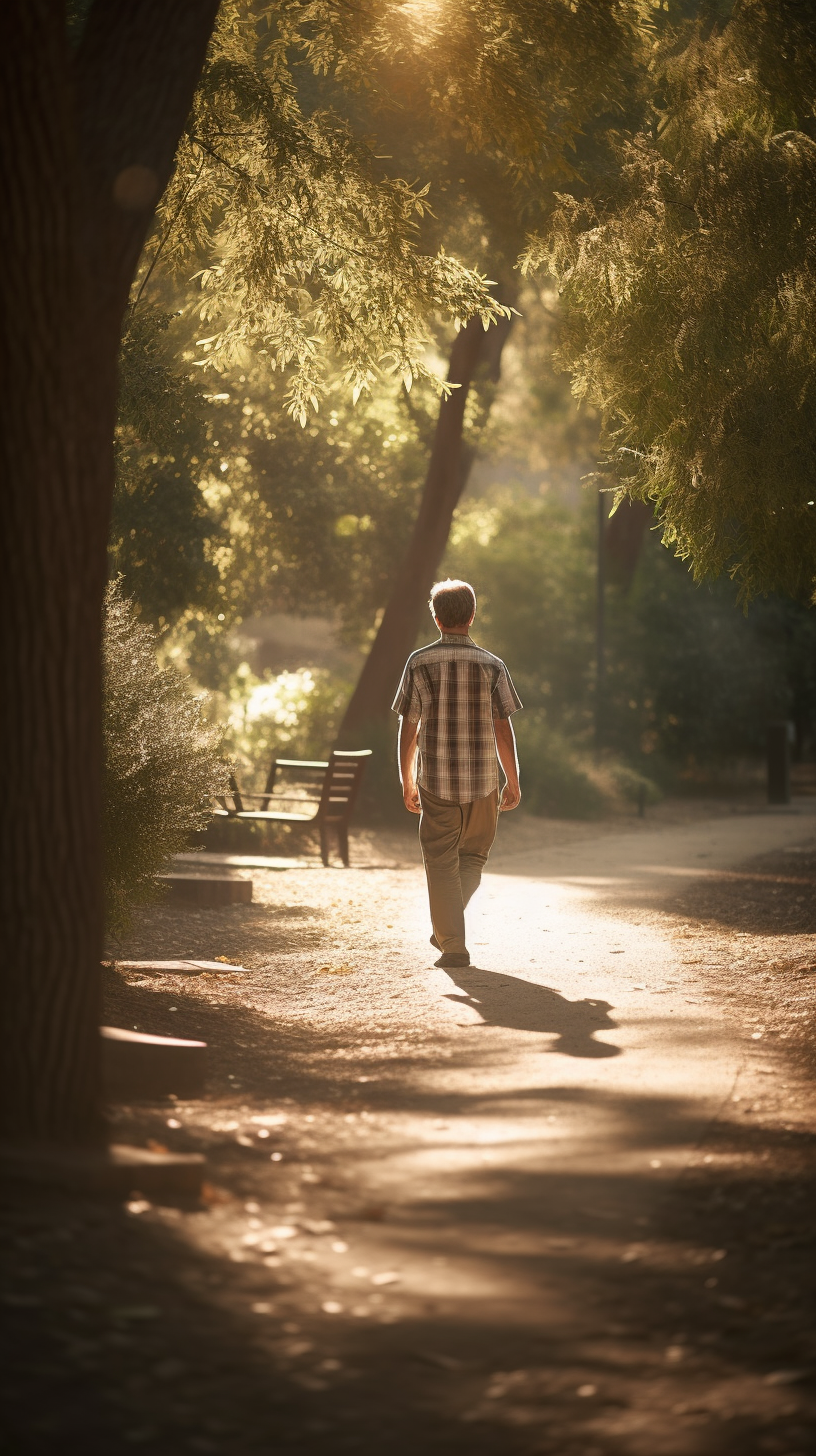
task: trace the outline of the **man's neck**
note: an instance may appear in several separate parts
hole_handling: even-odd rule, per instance
[[[472,621],[466,625],[458,625],[450,627],[445,627],[435,616],[434,620],[438,630],[443,637],[459,637],[468,638],[473,623]]]

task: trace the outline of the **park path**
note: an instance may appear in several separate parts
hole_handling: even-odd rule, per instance
[[[115,1139],[206,1154],[209,1174],[201,1204],[133,1196],[118,1206],[38,1190],[6,1189],[1,1209],[3,1302],[13,1314],[2,1359],[10,1449],[40,1456],[77,1448],[92,1456],[142,1449],[151,1456],[383,1456],[689,1456],[805,1456],[816,1448],[813,1207],[816,1191],[813,1066],[816,801],[803,799],[786,811],[665,805],[648,819],[567,826],[507,815],[469,926],[473,966],[452,975],[434,968],[417,842],[411,833],[358,833],[349,870],[324,870],[313,856],[232,865],[254,879],[254,903],[212,911],[155,906],[139,914],[128,944],[112,950],[127,959],[218,959],[248,968],[243,974],[153,977],[116,967],[105,972],[106,1022],[149,1032],[206,1038],[212,1059],[205,1098],[110,1109]]]
[[[128,955],[223,957],[251,968],[250,977],[121,984],[113,1003],[141,1029],[205,1035],[213,1054],[210,1096],[166,1116],[122,1109],[122,1134],[207,1151],[214,1188],[205,1212],[134,1206],[144,1236],[170,1231],[183,1253],[200,1261],[190,1280],[219,1327],[289,1401],[276,1416],[276,1451],[428,1451],[565,1456],[796,1456],[813,1448],[816,1416],[808,1385],[816,1356],[803,1272],[807,1239],[798,1220],[812,1173],[813,1091],[808,1072],[790,1061],[781,999],[744,990],[774,953],[803,956],[813,939],[766,937],[739,929],[740,910],[769,879],[800,902],[797,852],[814,838],[816,802],[802,799],[789,811],[671,812],[661,820],[576,827],[508,817],[468,924],[473,966],[450,974],[432,967],[422,873],[413,838],[360,835],[350,871],[325,871],[311,858],[254,863],[255,904],[223,911],[148,911],[128,947]],[[207,1450],[266,1452],[269,1415],[263,1399],[225,1444]],[[731,895],[729,914],[701,916],[683,908],[683,893],[722,883]],[[783,856],[772,876],[756,856]]]

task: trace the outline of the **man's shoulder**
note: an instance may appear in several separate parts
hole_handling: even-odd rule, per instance
[[[500,671],[506,670],[504,662],[498,657],[471,640],[454,644],[446,641],[438,640],[415,650],[407,659],[406,670],[421,666],[425,663],[437,660],[442,661],[466,655],[471,659]]]
[[[479,658],[499,670],[506,670],[505,663],[501,658],[474,643],[472,645]]]
[[[417,649],[409,655],[406,664],[406,670],[419,665],[430,656],[435,653],[444,645],[439,641],[435,641]]]

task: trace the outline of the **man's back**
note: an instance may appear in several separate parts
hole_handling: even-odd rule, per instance
[[[440,639],[410,655],[392,708],[411,723],[420,722],[418,784],[440,798],[455,802],[470,802],[488,796],[499,784],[494,723],[496,719],[506,719],[522,705],[503,662],[461,633],[442,632]]]

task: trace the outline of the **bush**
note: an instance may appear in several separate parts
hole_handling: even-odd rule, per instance
[[[174,668],[160,667],[156,659],[157,633],[137,621],[131,601],[122,596],[119,581],[108,587],[105,606],[104,681],[105,784],[104,793],[105,890],[108,927],[116,935],[128,927],[131,908],[156,896],[158,875],[172,856],[189,845],[211,818],[210,797],[226,789],[228,769],[218,756],[221,733],[205,722],[200,701],[193,697]]]
[[[608,771],[616,793],[628,804],[654,805],[660,802],[663,796],[657,784],[651,779],[624,764],[613,764]]]
[[[605,813],[611,806],[612,795],[589,763],[584,763],[559,733],[551,728],[541,713],[525,712],[515,719],[521,773],[522,807],[534,815],[547,815],[558,818],[595,818]]]

